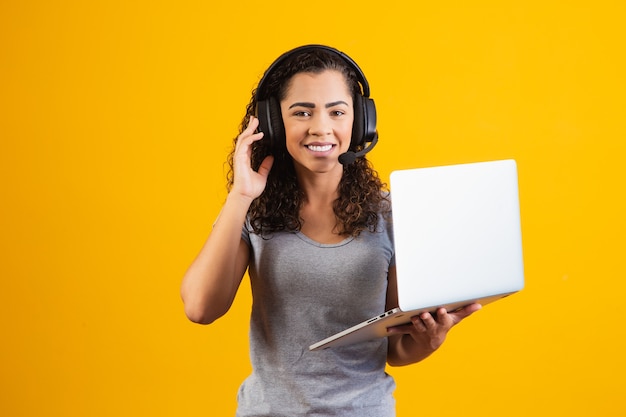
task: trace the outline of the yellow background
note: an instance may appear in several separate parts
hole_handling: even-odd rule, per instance
[[[223,164],[252,89],[267,66],[283,51],[305,43],[326,43],[345,51],[361,65],[369,80],[378,109],[381,141],[370,157],[386,182],[391,169],[507,158],[518,160],[527,287],[521,293],[489,306],[452,331],[444,347],[422,364],[389,370],[397,379],[398,416],[516,416],[541,415],[620,416],[626,414],[624,391],[625,202],[624,187],[626,95],[624,53],[626,7],[623,1],[382,2],[330,1],[10,1],[0,2],[0,278],[0,416],[233,416],[237,387],[248,372],[247,321],[250,304],[249,287],[244,284],[230,313],[208,328],[186,322],[178,293],[181,276],[203,242],[225,196]]]

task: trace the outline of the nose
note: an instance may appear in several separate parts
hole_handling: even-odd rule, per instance
[[[313,136],[325,136],[331,134],[332,132],[331,120],[328,116],[322,113],[318,112],[313,116],[310,120],[309,134]]]

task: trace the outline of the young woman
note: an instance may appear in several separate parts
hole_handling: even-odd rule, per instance
[[[390,329],[390,337],[311,353],[307,346],[397,305],[390,203],[382,181],[361,152],[368,142],[376,142],[375,110],[364,75],[354,61],[338,50],[320,45],[309,45],[287,52],[272,64],[253,93],[229,159],[228,197],[208,239],[184,277],[181,291],[187,316],[194,322],[209,324],[229,310],[245,272],[249,271],[253,295],[250,331],[252,374],[243,382],[238,395],[238,416],[395,416],[394,381],[385,371],[385,364],[404,365],[420,361],[439,348],[451,327],[481,307],[475,304],[450,314],[442,308],[434,317],[427,313],[412,318],[412,324]]]

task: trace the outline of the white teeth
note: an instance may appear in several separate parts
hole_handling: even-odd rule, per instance
[[[318,152],[322,152],[329,151],[332,147],[332,145],[308,145],[307,148],[313,151]]]

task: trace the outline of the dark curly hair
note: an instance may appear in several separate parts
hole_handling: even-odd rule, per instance
[[[273,154],[275,159],[269,174],[266,187],[262,194],[254,200],[247,212],[253,231],[258,234],[268,234],[279,231],[301,231],[302,223],[299,213],[304,200],[304,195],[298,184],[292,158],[284,146],[277,149],[270,149],[269,139],[263,138],[252,145],[251,167],[256,170],[267,155]],[[338,187],[339,196],[332,206],[337,220],[338,232],[343,235],[358,236],[362,230],[376,231],[379,217],[387,215],[390,211],[390,204],[386,187],[369,161],[363,157],[350,164],[344,166],[343,175]],[[343,74],[353,95],[361,94],[361,88],[354,70],[340,57],[321,49],[312,49],[293,56],[278,67],[274,68],[263,84],[266,91],[257,93],[257,89],[252,90],[252,97],[246,109],[246,113],[239,127],[240,135],[245,129],[251,116],[256,115],[257,94],[264,99],[268,96],[274,96],[279,103],[285,97],[292,78],[295,74],[303,72],[318,73],[328,70],[335,70]],[[237,138],[233,142],[233,148],[228,157],[227,190],[231,191],[234,180],[234,151]],[[351,147],[356,152],[363,147]]]

